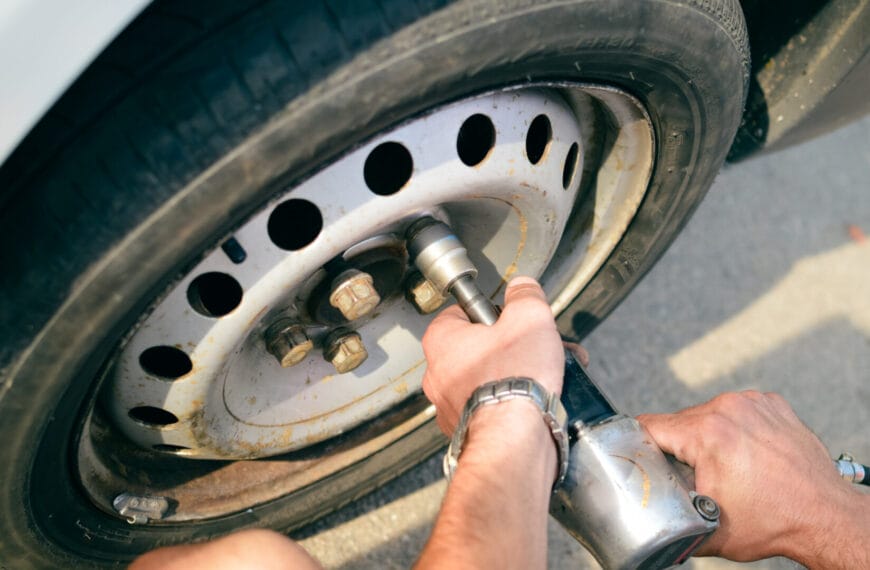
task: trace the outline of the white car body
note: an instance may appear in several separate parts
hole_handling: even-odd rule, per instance
[[[0,118],[0,165],[6,159],[39,120],[83,71],[116,36],[149,4],[150,0],[4,0],[0,4]]]

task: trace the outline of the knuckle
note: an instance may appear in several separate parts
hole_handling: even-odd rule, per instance
[[[705,440],[718,442],[731,440],[735,425],[729,418],[722,414],[713,412],[715,413],[706,414],[699,419],[699,432],[703,434]]]
[[[543,302],[542,301],[538,294],[538,291],[534,287],[522,285],[511,290],[511,294],[509,300],[510,304],[519,306],[532,305],[536,306]]]
[[[792,410],[790,405],[783,396],[778,393],[774,392],[767,392],[763,395],[768,401],[776,407],[780,409],[785,409]]]
[[[760,401],[764,400],[765,396],[760,391],[753,389],[745,390],[740,393],[745,399],[755,401]]]
[[[437,387],[429,375],[425,375],[423,380],[422,387],[425,395],[429,401],[439,407],[440,403],[440,395]]]
[[[554,322],[553,316],[549,305],[541,299],[534,297],[524,296],[513,301],[505,307],[505,313],[508,314],[508,318],[521,318],[525,321],[529,321],[537,325]]]
[[[724,393],[718,396],[711,402],[714,410],[724,414],[736,414],[743,413],[755,407],[756,402],[763,398],[760,392],[753,390],[748,390],[739,392],[730,392]]]
[[[532,302],[536,304],[546,304],[544,291],[536,284],[521,284],[512,287],[506,291],[505,296],[506,305],[509,306],[526,302]]]
[[[528,276],[517,276],[510,280],[506,288],[511,291],[515,291],[525,289],[531,289],[537,291],[542,291],[541,287],[536,280]]]
[[[765,395],[770,405],[776,413],[790,421],[800,421],[795,410],[784,397],[777,393],[773,392],[767,392]]]
[[[730,408],[737,404],[737,401],[743,397],[740,394],[735,392],[727,392],[718,395],[711,400],[710,403],[711,408],[715,410],[721,410]]]

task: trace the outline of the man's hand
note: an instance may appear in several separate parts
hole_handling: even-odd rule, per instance
[[[450,485],[430,539],[417,563],[417,569],[440,568],[545,568],[546,562],[548,504],[557,469],[555,444],[538,408],[528,400],[516,399],[479,409],[472,418],[457,470]],[[423,340],[428,366],[423,385],[425,393],[436,406],[438,423],[446,435],[453,433],[464,405],[475,388],[486,382],[512,376],[526,376],[536,380],[551,392],[561,393],[564,353],[551,310],[539,285],[531,278],[516,278],[506,288],[504,309],[495,326],[471,324],[460,308],[454,306],[443,311],[431,324]]]
[[[432,322],[423,339],[423,344],[428,366],[423,382],[424,392],[436,407],[438,424],[447,436],[452,434],[464,406],[474,389],[483,383],[512,376],[526,376],[537,381],[550,391],[557,394],[561,392],[564,362],[563,348],[546,296],[536,281],[527,277],[516,277],[506,287],[504,310],[495,325],[470,324],[468,318],[457,305],[446,309]]]
[[[275,532],[263,529],[250,529],[237,532],[209,542],[160,548],[142,555],[131,564],[128,570],[320,570],[320,566],[303,548],[288,538]]]
[[[867,515],[868,497],[840,478],[824,445],[800,420],[783,398],[776,394],[748,391],[721,395],[706,403],[672,414],[638,416],[639,420],[649,431],[660,447],[695,468],[696,490],[715,499],[722,509],[721,526],[702,548],[702,554],[722,556],[736,561],[747,561],[781,555],[791,558],[811,567],[840,568],[870,567],[870,557],[864,544],[870,528]]]

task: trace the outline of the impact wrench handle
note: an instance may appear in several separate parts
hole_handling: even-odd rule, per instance
[[[500,315],[500,309],[484,295],[476,284],[472,275],[466,274],[453,281],[449,288],[449,291],[466,314],[471,322],[492,326],[497,320]]]

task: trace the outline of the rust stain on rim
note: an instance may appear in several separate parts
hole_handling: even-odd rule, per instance
[[[490,300],[494,300],[499,293],[501,292],[513,275],[517,272],[519,259],[524,249],[527,240],[528,226],[528,221],[520,209],[512,203],[502,200],[498,200],[503,202],[513,209],[519,220],[520,235],[515,254],[513,259],[504,272],[498,285],[495,289],[489,296]]]

